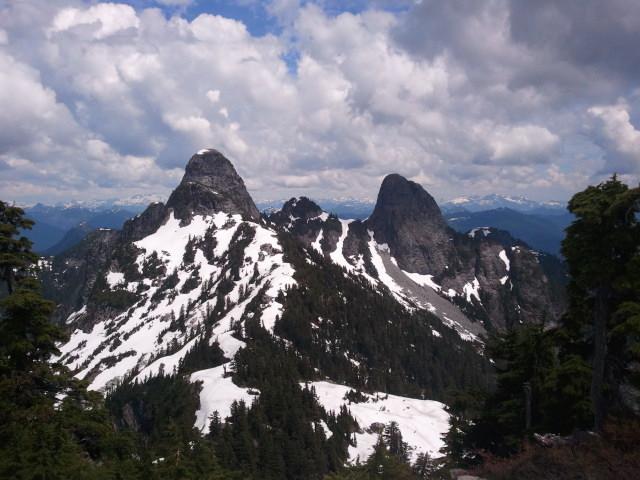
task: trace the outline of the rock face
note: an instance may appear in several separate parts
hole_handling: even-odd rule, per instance
[[[166,206],[162,203],[159,202],[151,204],[139,215],[129,220],[123,225],[122,234],[123,238],[129,241],[135,241],[145,237],[153,232],[166,220],[168,212]]]
[[[366,221],[367,229],[373,232],[377,242],[387,244],[391,255],[403,271],[424,275],[431,275],[435,283],[441,287],[441,293],[449,296],[457,303],[466,303],[465,308],[471,316],[483,321],[487,329],[503,330],[519,323],[553,323],[563,308],[555,303],[552,291],[554,287],[545,273],[539,258],[542,254],[535,252],[522,242],[518,241],[506,232],[487,228],[475,229],[466,234],[461,234],[448,227],[434,199],[419,185],[393,173],[384,179],[373,215]]]
[[[375,234],[376,240],[388,243],[391,254],[404,271],[426,275],[431,275],[444,293],[457,293],[458,301],[462,300],[471,305],[470,311],[473,316],[484,321],[486,328],[501,330],[519,323],[553,323],[563,309],[555,300],[552,289],[556,288],[548,278],[540,261],[541,254],[532,250],[524,243],[516,240],[506,232],[488,228],[475,229],[463,235],[448,227],[435,201],[422,187],[397,175],[389,175],[382,184],[374,214],[367,222]]]
[[[446,223],[435,200],[419,185],[397,174],[391,174],[384,179],[379,192],[377,202],[373,213],[366,223],[369,230],[373,231],[375,240],[381,244],[388,244],[400,267],[408,271],[433,274],[442,272],[452,263],[458,262],[454,242],[454,232]]]
[[[166,206],[174,211],[175,217],[185,221],[196,215],[208,215],[221,211],[231,214],[239,214],[245,219],[260,222],[260,213],[247,191],[243,181],[229,160],[216,150],[208,149],[199,152],[190,159],[186,167],[185,174],[181,182],[171,195]]]
[[[275,214],[279,217],[284,217],[291,220],[300,219],[307,221],[320,216],[324,212],[317,204],[306,197],[301,197],[299,198],[292,198],[285,203],[280,211]]]

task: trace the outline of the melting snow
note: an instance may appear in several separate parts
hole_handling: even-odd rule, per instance
[[[111,271],[106,275],[106,280],[108,284],[111,289],[115,288],[118,285],[123,283],[124,281],[124,273]]]
[[[499,256],[499,257],[505,265],[507,272],[510,270],[510,261],[506,254],[505,250],[504,249],[500,251]]]
[[[321,241],[323,237],[323,229],[321,228],[317,238],[311,245],[318,253],[322,254]]]
[[[218,213],[212,216],[195,216],[188,225],[182,225],[173,215],[154,233],[134,244],[143,251],[136,261],[140,268],[146,258],[155,252],[166,267],[165,278],[177,269],[179,281],[173,292],[174,297],[152,300],[164,279],[143,281],[149,288],[141,294],[140,301],[126,312],[95,324],[90,332],[86,333],[79,329],[73,332],[69,341],[60,347],[61,355],[58,359],[74,370],[78,370],[77,377],[84,378],[90,373],[96,375],[91,384],[91,389],[101,389],[135,369],[140,369],[139,378],[173,370],[193,345],[199,328],[207,314],[216,304],[215,288],[226,275],[219,260],[224,259],[233,236],[242,222],[241,217]],[[227,298],[231,305],[230,309],[212,328],[212,340],[217,340],[226,357],[230,359],[245,344],[233,336],[234,324],[242,320],[246,308],[259,292],[265,288],[265,295],[262,304],[262,320],[265,327],[272,332],[277,315],[281,315],[282,307],[275,299],[286,287],[295,284],[293,267],[284,261],[281,247],[274,232],[252,222],[245,222],[256,231],[244,254],[244,261],[239,270],[239,277]],[[196,250],[193,267],[183,266],[183,255],[189,239],[203,237],[210,228],[216,240],[214,253],[215,261],[211,264],[200,248]],[[117,272],[109,272],[106,279],[110,286],[121,285],[132,292],[136,290],[137,282],[125,283],[124,274]],[[190,276],[192,268],[198,269],[201,281],[197,287],[188,292],[181,292],[181,288]],[[186,331],[170,330],[172,316],[178,317],[181,311],[186,311]],[[180,349],[169,355],[162,355],[172,343],[177,341]],[[206,281],[212,285],[213,293],[202,292]],[[69,316],[68,321],[74,321],[83,310]],[[150,358],[160,355],[152,364]],[[241,298],[242,291],[250,293]]]
[[[471,230],[468,234],[469,237],[474,238],[478,232],[482,233],[485,237],[489,235],[491,233],[490,228],[491,227],[479,227]]]
[[[374,423],[387,424],[392,421],[397,422],[402,433],[403,439],[413,449],[411,453],[412,460],[416,459],[418,453],[425,452],[434,457],[441,457],[439,450],[444,444],[441,437],[449,428],[449,416],[444,409],[445,405],[437,401],[414,399],[381,393],[365,394],[367,402],[350,404],[344,400],[345,394],[353,388],[327,382],[312,382],[320,403],[328,410],[338,412],[341,405],[346,405],[363,431],[356,434],[357,446],[349,448],[349,462],[354,462],[358,459],[363,463],[372,452],[378,438],[378,433],[365,431]]]
[[[345,268],[349,271],[353,271],[353,266],[346,260],[343,254],[343,248],[344,242],[348,234],[349,224],[354,220],[344,220],[340,219],[341,227],[341,234],[336,246],[336,248],[330,255],[333,262]]]
[[[399,286],[387,272],[383,260],[378,251],[389,252],[389,247],[385,244],[380,245],[376,243],[373,236],[373,232],[369,230],[369,248],[371,255],[371,261],[377,272],[380,282],[387,286],[392,293],[405,305],[407,304],[402,297],[403,293],[403,289]]]

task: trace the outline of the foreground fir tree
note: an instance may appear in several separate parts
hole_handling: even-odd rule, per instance
[[[40,295],[39,286],[30,273],[34,268],[37,257],[31,251],[31,243],[20,235],[20,230],[31,227],[32,222],[26,219],[22,210],[0,202],[0,253],[4,291],[8,293],[0,302],[0,477],[20,479],[111,478],[117,475],[126,478],[135,475],[128,438],[116,434],[97,394],[88,392],[83,386],[72,378],[66,369],[49,362],[57,352],[56,344],[64,338],[63,332],[48,320],[55,306]]]
[[[640,344],[640,320],[638,316],[640,293],[638,286],[638,265],[640,261],[640,187],[630,188],[613,176],[610,180],[576,194],[569,203],[569,210],[577,218],[569,227],[561,250],[567,261],[571,278],[569,289],[569,308],[563,325],[578,342],[584,341],[592,369],[590,395],[593,411],[593,427],[601,432],[607,413],[612,409],[628,407],[624,397],[626,388],[637,388],[639,384],[631,385],[633,373],[637,375]]]

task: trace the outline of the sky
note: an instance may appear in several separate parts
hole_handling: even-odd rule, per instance
[[[130,0],[123,3],[74,0],[0,0],[0,199],[22,203],[125,199],[140,195],[163,200],[178,183],[189,157],[201,148],[217,148],[233,162],[257,201],[298,196],[374,199],[383,176],[397,172],[421,184],[438,199],[494,193],[526,196],[538,200],[566,200],[575,192],[618,172],[626,182],[637,185],[640,171],[640,4],[637,0],[398,0],[394,1],[332,0]]]

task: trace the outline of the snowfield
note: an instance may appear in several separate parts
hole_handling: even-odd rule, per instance
[[[367,402],[359,403],[349,403],[343,398],[353,388],[324,381],[310,382],[309,385],[314,387],[320,403],[326,410],[338,412],[342,405],[346,405],[363,432],[356,434],[357,445],[349,448],[349,462],[353,463],[357,461],[364,462],[373,451],[379,434],[367,431],[373,423],[387,424],[393,421],[397,422],[401,431],[403,439],[411,449],[411,460],[415,461],[420,452],[428,453],[432,457],[439,457],[443,455],[438,451],[445,445],[441,437],[449,430],[449,416],[445,409],[445,405],[436,401],[415,399],[381,393],[364,394],[367,398]]]

